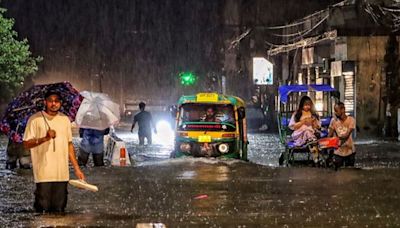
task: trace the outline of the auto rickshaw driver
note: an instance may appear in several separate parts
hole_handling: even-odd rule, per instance
[[[211,106],[206,109],[206,111],[205,115],[202,119],[202,122],[221,122],[220,119],[217,118],[217,114],[215,108]]]

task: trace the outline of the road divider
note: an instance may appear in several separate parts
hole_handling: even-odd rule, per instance
[[[109,136],[105,136],[105,148],[106,146],[105,154],[105,158],[109,161],[112,166],[131,166],[131,162],[129,154],[126,148],[125,142],[121,139],[119,138],[115,135],[107,135]]]

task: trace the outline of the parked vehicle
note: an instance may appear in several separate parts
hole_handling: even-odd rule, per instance
[[[140,103],[125,103],[124,106],[123,114],[123,118],[130,120],[132,117],[133,119],[133,115],[139,110],[138,105]]]

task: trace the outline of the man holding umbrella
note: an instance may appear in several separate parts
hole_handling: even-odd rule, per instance
[[[85,179],[84,175],[81,171],[76,160],[74,148],[72,142],[72,136],[71,123],[68,117],[59,111],[62,103],[62,96],[56,91],[48,90],[44,97],[45,111],[40,111],[31,116],[28,121],[23,138],[23,143],[26,149],[31,149],[32,163],[34,178],[36,184],[34,208],[38,212],[63,212],[67,203],[67,187],[69,179],[69,159],[74,167],[76,177],[80,179]]]

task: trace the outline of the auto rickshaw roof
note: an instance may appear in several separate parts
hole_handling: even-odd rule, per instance
[[[187,95],[181,96],[178,102],[178,106],[187,103],[198,103],[211,104],[209,103],[216,104],[230,104],[241,107],[245,107],[245,102],[240,98],[235,96],[219,94],[217,93],[197,93],[199,94],[191,95]]]
[[[335,91],[337,90],[327,84],[310,84],[308,85],[284,85],[279,87],[279,94],[280,102],[285,103],[288,101],[288,95],[293,92],[330,92]]]

